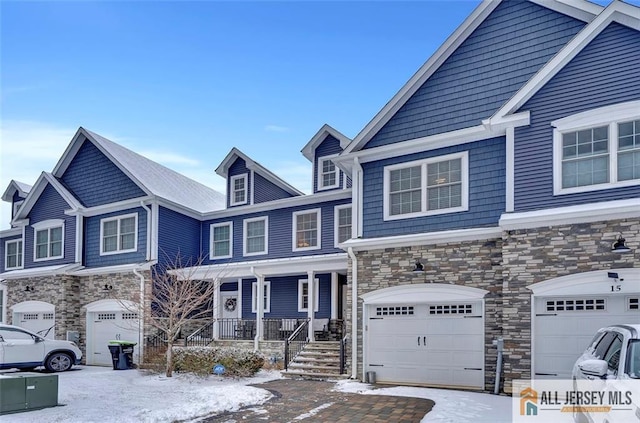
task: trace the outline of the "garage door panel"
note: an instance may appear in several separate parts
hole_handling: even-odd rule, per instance
[[[87,364],[108,366],[112,365],[112,361],[111,354],[108,347],[109,341],[115,340],[128,341],[138,344],[139,334],[139,320],[136,313],[124,312],[118,309],[117,311],[101,312],[95,312],[90,314],[91,324],[91,330],[88,334],[91,347],[91,351],[87,356]],[[139,354],[139,346],[134,348],[134,361],[138,361],[137,357]]]

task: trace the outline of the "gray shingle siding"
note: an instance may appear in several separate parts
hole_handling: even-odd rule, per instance
[[[163,207],[159,207],[158,238],[158,260],[161,265],[174,265],[179,258],[184,266],[189,263],[196,263],[201,255],[200,243],[201,235],[201,222],[172,210]]]
[[[478,227],[497,226],[498,220],[505,207],[505,137],[499,137],[476,142],[367,163],[363,164],[363,237],[369,238]],[[469,211],[388,221],[383,221],[383,200],[384,166],[445,155],[465,151],[469,151]]]
[[[64,211],[70,209],[69,205],[51,185],[47,184],[40,196],[32,208],[28,216],[30,223],[25,232],[25,245],[24,268],[31,268],[75,263],[75,241],[76,229],[74,216],[65,215]],[[35,234],[32,225],[50,219],[64,219],[64,225],[63,235],[64,239],[64,255],[62,259],[47,260],[34,262],[34,240]]]
[[[84,223],[85,232],[84,233],[84,265],[89,268],[119,265],[144,262],[146,258],[147,228],[147,213],[145,209],[138,207],[130,209],[85,218]],[[137,213],[138,234],[137,239],[137,251],[132,252],[100,256],[100,223],[101,219],[125,215],[133,213]]]
[[[139,187],[110,160],[91,142],[85,140],[69,166],[61,177],[63,183],[84,206],[91,207],[144,196],[145,192]]]
[[[592,109],[623,102],[640,99],[640,37],[638,32],[614,22],[600,34],[520,109],[531,111],[531,126],[516,129],[515,148],[515,211],[525,211],[611,200],[634,198],[640,197],[640,187],[634,186],[557,196],[553,196],[553,129],[550,123],[554,120]]]
[[[314,175],[313,180],[314,185],[313,187],[314,193],[318,192],[319,183],[318,178],[318,171],[319,161],[318,159],[325,156],[336,155],[342,152],[339,140],[331,135],[327,135],[325,139],[316,147],[313,166]],[[343,176],[343,172],[338,169],[338,173],[339,181],[342,181]],[[341,182],[338,187],[332,189],[342,189]],[[326,191],[331,189],[324,189],[320,191]]]
[[[254,172],[254,204],[262,203],[279,199],[288,198],[292,197],[291,194],[280,187],[274,184],[266,179],[258,173]]]
[[[364,147],[370,148],[465,128],[482,124],[481,120],[489,117],[505,102],[571,38],[584,27],[585,23],[532,3],[519,0],[502,2],[491,14],[461,45]]]

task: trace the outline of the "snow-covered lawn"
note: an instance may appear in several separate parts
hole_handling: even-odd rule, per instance
[[[58,401],[61,406],[34,411],[12,414],[0,417],[0,421],[16,423],[55,422],[79,423],[134,422],[149,422],[196,421],[200,417],[220,412],[237,410],[244,406],[264,404],[272,395],[267,390],[246,386],[281,378],[278,371],[261,371],[255,377],[237,380],[213,376],[202,378],[176,374],[173,378],[167,378],[162,375],[153,375],[135,370],[117,371],[103,367],[77,366],[71,371],[59,374],[59,390]],[[451,422],[510,422],[511,410],[511,398],[478,393],[422,388],[400,387],[372,389],[371,385],[348,381],[341,381],[336,384],[336,390],[367,395],[392,395],[433,399],[437,404],[423,421],[440,423]]]

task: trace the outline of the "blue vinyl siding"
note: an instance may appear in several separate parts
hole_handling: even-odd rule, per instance
[[[25,247],[24,268],[31,268],[75,263],[75,245],[76,229],[75,216],[64,215],[64,211],[70,209],[69,205],[51,185],[48,183],[32,208],[28,216],[31,225],[26,228],[25,237]],[[35,233],[32,225],[50,219],[60,219],[64,220],[64,228],[63,232],[64,242],[64,253],[63,258],[59,259],[49,260],[34,262],[34,241]]]
[[[265,318],[307,318],[307,312],[298,312],[298,281],[301,279],[307,279],[307,275],[300,275],[298,276],[274,277],[267,277],[264,281],[270,281],[271,291],[271,297],[270,312],[264,314]],[[319,308],[315,315],[316,318],[330,318],[330,274],[319,274],[314,277],[319,280]],[[242,300],[242,314],[244,319],[255,319],[257,314],[252,312],[252,285],[257,279],[243,279]]]
[[[325,139],[316,147],[313,167],[314,175],[314,188],[313,186],[314,193],[318,192],[319,182],[318,178],[319,172],[319,161],[318,159],[325,156],[336,155],[342,152],[343,150],[340,146],[339,140],[328,134]],[[320,190],[321,191],[326,191],[334,189],[342,189],[343,172],[336,167],[338,174],[339,187]]]
[[[227,178],[227,207],[238,207],[236,206],[231,206],[231,197],[232,193],[231,184],[231,177],[239,175],[246,174],[247,192],[247,202],[244,204],[250,204],[251,194],[251,171],[247,168],[245,160],[237,158],[234,162],[229,168]]]
[[[254,196],[254,204],[266,202],[280,199],[293,197],[293,195],[285,190],[269,181],[255,171],[253,174],[254,178],[254,183],[253,187],[255,191]]]
[[[205,257],[209,260],[210,225],[216,223],[233,222],[233,257],[228,259],[210,260],[210,262],[219,263],[291,257],[335,253],[343,253],[344,251],[334,247],[334,206],[350,203],[350,199],[341,200],[281,209],[205,221],[202,226],[202,246]],[[293,212],[315,209],[321,208],[321,249],[305,251],[292,252],[292,227]],[[250,218],[263,217],[268,215],[269,231],[268,254],[243,257],[243,220]]]
[[[22,239],[22,235],[12,235],[14,236],[9,236],[2,238],[0,238],[0,273],[4,272],[5,271],[6,263],[6,255],[5,257],[6,249],[5,251],[7,241],[18,240]],[[23,267],[24,265],[24,255],[23,257]],[[25,253],[26,255],[26,250]]]
[[[143,207],[139,207],[85,218],[84,225],[84,243],[85,247],[84,254],[84,265],[87,267],[98,267],[119,265],[144,262],[146,258],[147,228],[147,212]],[[129,214],[137,212],[138,218],[138,226],[137,251],[125,253],[100,256],[100,223],[101,219]]]
[[[23,201],[25,198],[19,195],[18,191],[16,190],[12,196],[11,215],[12,220],[15,215],[15,212],[14,207],[15,203],[19,201]]]
[[[482,124],[481,120],[490,116],[506,101],[583,27],[585,23],[530,2],[509,0],[502,3],[486,19],[396,113],[367,144],[365,149],[465,128]]]
[[[158,257],[159,263],[167,265],[177,264],[178,256],[184,265],[197,263],[201,252],[200,247],[201,225],[200,221],[163,207],[159,207],[158,240]]]
[[[525,211],[602,201],[633,198],[640,196],[640,186],[633,186],[553,196],[553,129],[550,124],[553,120],[600,107],[640,99],[640,33],[614,22],[600,34],[520,109],[531,111],[531,126],[516,129],[515,146],[515,211]]]
[[[220,290],[223,292],[230,292],[237,291],[238,289],[238,283],[236,282],[225,282],[227,283],[222,283],[220,286]]]
[[[139,187],[126,175],[91,142],[85,141],[62,176],[62,182],[84,206],[91,207],[144,196],[145,192]]]
[[[501,214],[505,208],[505,137],[499,137],[471,143],[424,152],[363,164],[363,237],[368,238],[467,228],[497,226]],[[383,221],[383,202],[384,166],[445,155],[464,151],[469,151],[469,211],[388,221]]]

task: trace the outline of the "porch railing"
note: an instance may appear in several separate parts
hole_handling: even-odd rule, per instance
[[[295,358],[302,350],[307,343],[309,343],[308,330],[309,320],[304,320],[293,332],[285,341],[284,356],[284,369],[287,370],[289,362]]]
[[[217,319],[216,323],[218,326],[218,339],[225,340],[253,340],[256,334],[256,320],[250,320],[234,318],[223,318]]]
[[[263,319],[264,327],[264,340],[271,340],[282,341],[288,339],[298,328],[301,324],[307,321],[307,319],[287,318],[266,318]]]
[[[344,336],[340,342],[340,374],[344,374],[345,373],[346,361],[346,350],[347,336]]]
[[[205,346],[210,344],[213,340],[213,322],[208,322],[202,326],[195,331],[184,339],[184,346]]]

